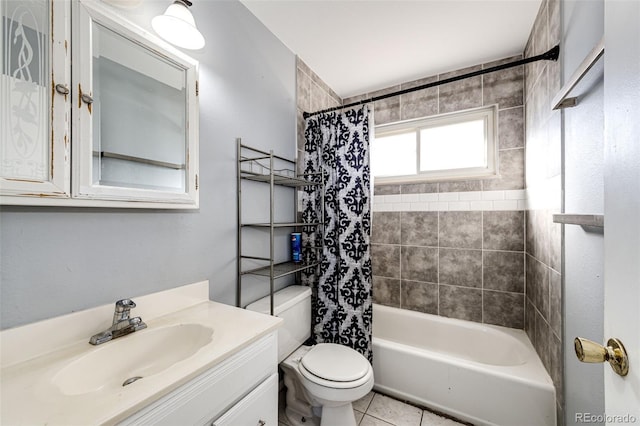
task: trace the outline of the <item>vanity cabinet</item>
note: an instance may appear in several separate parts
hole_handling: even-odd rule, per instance
[[[236,404],[222,416],[210,424],[213,426],[228,426],[249,425],[254,426],[277,425],[278,387],[278,374],[273,374],[248,395]]]
[[[212,425],[216,426],[257,425],[277,425],[278,419],[277,332],[273,332],[247,347],[216,366],[121,422],[119,425]]]
[[[2,3],[3,25],[7,26],[8,37],[1,41],[11,60],[2,75],[2,139],[1,204],[15,204],[124,207],[197,208],[198,201],[198,62],[143,29],[121,17],[114,9],[95,0],[21,2],[9,0]],[[21,51],[15,40],[22,42]]]

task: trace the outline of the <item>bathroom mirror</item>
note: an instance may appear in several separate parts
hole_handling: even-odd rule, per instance
[[[157,189],[182,192],[186,186],[186,150],[185,141],[187,137],[186,118],[186,74],[184,69],[101,25],[94,25],[92,34],[93,50],[93,173],[92,184],[124,187]]]
[[[73,74],[78,92],[74,100],[74,129],[73,138],[74,162],[79,178],[73,196],[104,199],[159,201],[194,204],[197,185],[197,63],[174,49],[164,48],[161,41],[158,46],[152,36],[124,23],[111,15],[108,9],[94,3],[78,1],[73,8],[75,45]]]
[[[47,0],[3,0],[0,4],[2,14],[0,37],[2,49],[0,119],[0,204],[63,206],[155,208],[198,208],[198,62],[144,29],[125,19],[114,8],[94,0],[53,1]]]

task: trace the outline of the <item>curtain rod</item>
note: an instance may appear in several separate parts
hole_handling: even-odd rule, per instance
[[[560,46],[557,45],[543,54],[520,60],[465,74],[430,83],[370,98],[348,104],[330,108],[311,113],[307,112],[302,113],[305,119],[318,114],[329,112],[352,107],[385,99],[412,92],[429,88],[489,73],[506,69],[542,60],[551,60],[555,61],[559,58]]]

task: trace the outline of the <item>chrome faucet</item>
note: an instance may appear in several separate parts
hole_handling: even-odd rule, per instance
[[[98,345],[117,338],[145,328],[148,326],[138,317],[130,318],[130,310],[136,307],[136,305],[131,299],[123,299],[116,302],[115,309],[113,317],[112,326],[106,330],[97,334],[93,335],[90,339],[89,343],[93,345]]]

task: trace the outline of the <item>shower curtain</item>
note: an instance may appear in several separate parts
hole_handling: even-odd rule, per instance
[[[304,223],[323,222],[323,226],[303,226],[303,255],[306,262],[319,261],[318,270],[308,270],[303,276],[303,283],[311,286],[313,291],[313,333],[316,343],[338,343],[355,349],[372,361],[371,333],[372,329],[372,272],[370,252],[371,205],[369,154],[369,130],[372,122],[367,105],[353,109],[314,115],[306,120],[305,137],[304,172],[308,178],[314,178],[323,185],[306,187],[302,193],[302,218]],[[324,204],[324,221],[321,216]]]

